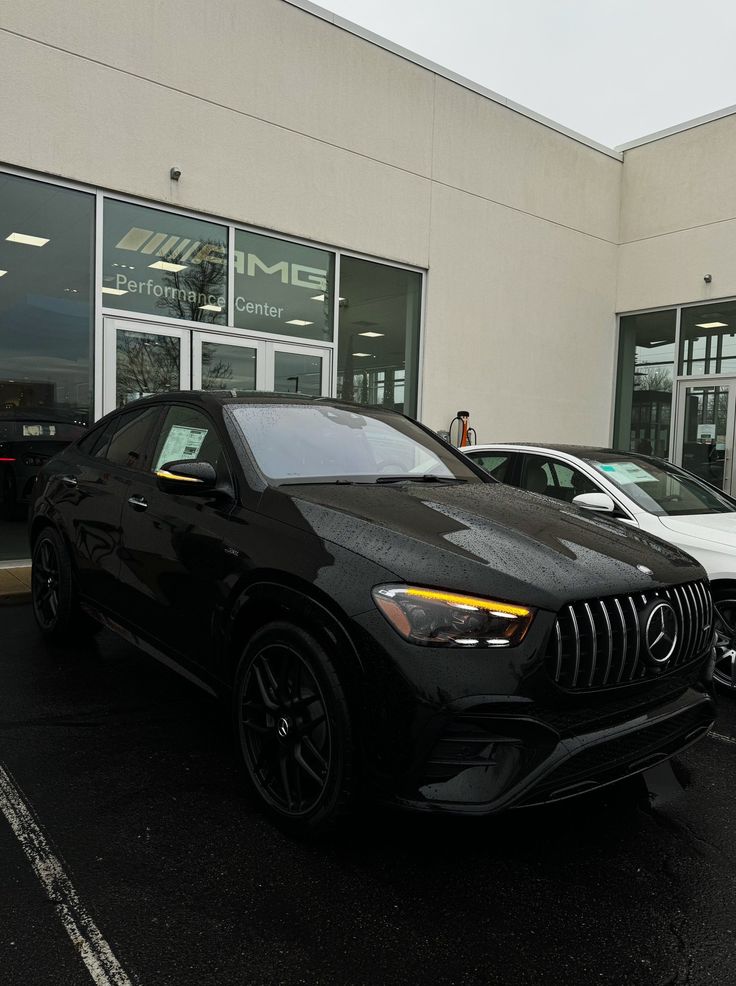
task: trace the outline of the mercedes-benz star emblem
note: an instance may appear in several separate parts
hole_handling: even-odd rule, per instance
[[[277,733],[281,739],[286,739],[289,733],[290,729],[290,725],[289,720],[285,717],[281,717],[277,724]]]
[[[641,617],[646,655],[652,665],[660,667],[666,664],[674,654],[678,641],[678,623],[675,611],[668,602],[661,600],[642,612]]]

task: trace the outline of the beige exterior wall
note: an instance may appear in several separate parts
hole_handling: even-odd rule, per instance
[[[624,153],[617,309],[624,311],[682,303],[707,301],[736,295],[736,189],[732,164],[736,150],[736,115],[730,115],[633,148]],[[702,278],[706,272],[712,275],[712,283],[706,284]]]
[[[429,269],[424,345],[422,418],[433,427],[445,427],[458,408],[467,407],[481,439],[519,438],[607,443],[610,431],[621,161],[281,0],[221,0],[204,8],[199,0],[132,0],[123,8],[93,0],[75,0],[73,17],[63,0],[0,0],[0,162]],[[179,184],[168,179],[172,164],[183,169]]]

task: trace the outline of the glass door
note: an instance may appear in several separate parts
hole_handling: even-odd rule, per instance
[[[731,496],[736,489],[734,478],[734,412],[736,405],[736,378],[707,378],[695,379],[691,377],[677,384],[677,421],[675,441],[675,462]]]
[[[246,391],[267,390],[265,349],[266,343],[250,339],[244,339],[213,333],[194,332],[192,343],[192,388],[196,390],[231,390]]]
[[[186,329],[105,317],[103,343],[103,414],[142,397],[165,391],[190,389],[191,383],[190,332]]]
[[[299,393],[310,396],[328,396],[330,392],[331,349],[276,343],[268,343],[267,362],[268,389],[280,393]]]

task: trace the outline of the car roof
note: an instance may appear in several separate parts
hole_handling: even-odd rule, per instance
[[[303,406],[324,405],[358,411],[374,410],[401,415],[399,411],[380,405],[367,405],[335,398],[310,396],[305,394],[281,393],[270,391],[241,391],[233,390],[202,390],[166,391],[133,401],[115,410],[120,411],[150,404],[181,402],[212,406],[238,405],[249,404],[259,405],[270,404]]]
[[[527,442],[499,442],[497,443],[485,443],[467,447],[461,451],[468,452],[495,449],[522,450],[546,450],[552,452],[557,452],[579,458],[606,462],[619,460],[623,456],[629,458],[657,463],[663,461],[654,456],[627,450],[580,445]]]

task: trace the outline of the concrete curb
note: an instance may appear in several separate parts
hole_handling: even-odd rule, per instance
[[[30,566],[0,569],[0,605],[11,605],[28,603],[31,599],[31,570]]]

